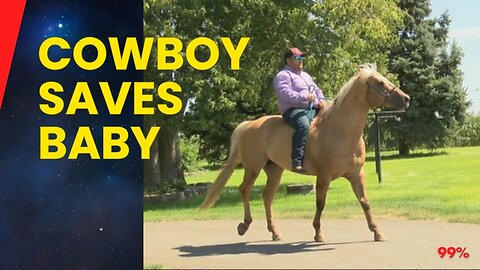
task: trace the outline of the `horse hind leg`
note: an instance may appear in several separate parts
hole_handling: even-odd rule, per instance
[[[374,220],[372,212],[366,195],[365,186],[365,174],[363,169],[356,175],[347,177],[351,184],[353,190],[364,212],[370,232],[371,230],[374,234],[374,241],[385,241],[386,237],[377,225]]]
[[[283,240],[283,236],[280,233],[276,227],[273,221],[272,204],[276,193],[280,184],[281,177],[283,173],[284,169],[274,163],[270,163],[265,166],[264,170],[267,175],[267,181],[263,196],[264,203],[266,215],[267,224],[267,228],[272,234],[272,240],[276,241]]]
[[[237,231],[239,235],[244,235],[248,229],[253,220],[251,215],[250,204],[249,202],[250,198],[250,193],[257,178],[259,174],[260,170],[250,170],[245,168],[243,181],[239,188],[242,198],[244,209],[244,222],[239,224],[237,227]]]

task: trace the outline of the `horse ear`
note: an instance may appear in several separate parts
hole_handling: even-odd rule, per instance
[[[376,71],[377,70],[377,66],[376,63],[368,63],[366,64],[362,64],[358,65],[357,70],[358,71],[364,70],[367,69]]]
[[[361,64],[357,66],[357,71],[360,71],[365,69],[369,67],[369,65],[367,64]]]

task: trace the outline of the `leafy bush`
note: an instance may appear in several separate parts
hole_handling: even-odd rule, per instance
[[[480,146],[480,115],[469,115],[462,124],[456,125],[451,131],[448,138],[447,143],[448,145],[453,146],[459,147],[466,146]]]
[[[185,171],[188,172],[196,171],[200,169],[199,154],[200,140],[198,135],[191,136],[189,139],[184,134],[180,134],[180,148],[182,152],[182,160]]]

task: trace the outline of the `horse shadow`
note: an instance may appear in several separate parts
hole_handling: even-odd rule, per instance
[[[369,243],[374,241],[341,242],[335,243],[319,243],[311,241],[303,241],[281,244],[277,244],[277,242],[267,241],[257,241],[253,242],[244,242],[225,244],[208,245],[198,246],[191,246],[191,245],[172,248],[180,251],[180,257],[199,257],[206,256],[229,255],[235,255],[252,253],[264,255],[291,254],[307,252],[314,252],[335,250],[335,247],[330,247],[330,246],[350,244],[354,244]]]

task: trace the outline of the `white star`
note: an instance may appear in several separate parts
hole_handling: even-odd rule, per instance
[[[58,26],[58,28],[63,28],[63,24],[61,23],[59,23]]]

